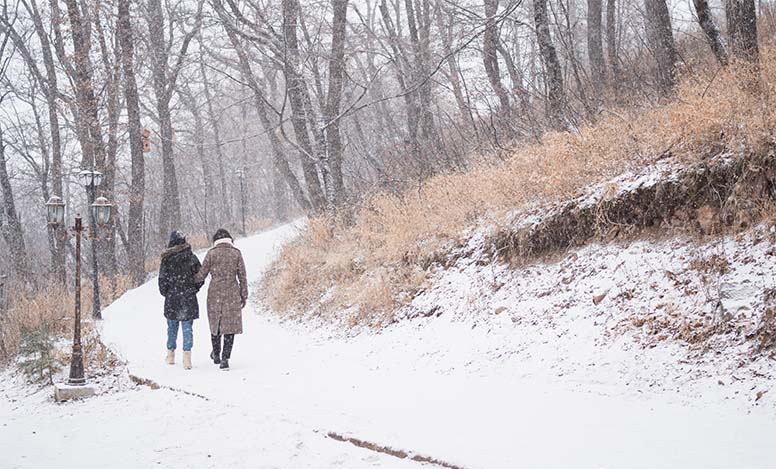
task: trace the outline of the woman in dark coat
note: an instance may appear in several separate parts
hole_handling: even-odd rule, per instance
[[[214,247],[209,250],[203,262],[202,267],[196,277],[196,281],[204,281],[208,275],[212,276],[208,290],[207,307],[213,349],[211,356],[215,364],[220,364],[221,369],[228,370],[234,339],[234,334],[242,334],[242,315],[241,311],[248,299],[248,292],[246,270],[241,252],[233,245],[231,235],[224,229],[219,229],[213,237]],[[223,351],[221,340],[223,335]]]
[[[164,315],[167,320],[167,364],[174,364],[174,360],[179,326],[182,328],[183,342],[183,364],[185,369],[191,369],[191,351],[193,344],[193,320],[199,319],[199,307],[196,295],[204,282],[195,280],[195,276],[201,268],[199,260],[193,253],[183,234],[177,231],[173,231],[170,236],[168,247],[161,255],[161,261],[158,282],[160,292],[165,298]]]

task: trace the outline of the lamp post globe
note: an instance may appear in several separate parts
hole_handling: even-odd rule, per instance
[[[110,223],[111,216],[112,210],[112,204],[104,197],[98,197],[92,205],[93,215],[95,220],[98,225],[106,225]]]
[[[65,204],[59,196],[52,196],[45,205],[47,209],[47,221],[49,225],[58,226],[63,224],[64,222]]]
[[[80,182],[83,187],[88,189],[98,187],[101,183],[103,178],[103,174],[101,172],[93,170],[82,170],[78,175]]]

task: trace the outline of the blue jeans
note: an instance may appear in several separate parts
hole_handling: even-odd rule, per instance
[[[179,323],[182,324],[183,346],[183,351],[191,351],[193,344],[193,320],[186,321],[168,320],[167,321],[167,350],[175,350],[176,346],[179,326]]]

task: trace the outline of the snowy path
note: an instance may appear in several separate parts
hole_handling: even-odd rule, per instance
[[[440,467],[396,458],[326,437],[330,432],[426,456],[463,468],[771,468],[776,419],[771,411],[746,413],[737,404],[719,400],[714,406],[692,405],[664,394],[644,395],[615,388],[605,381],[562,382],[523,364],[522,357],[494,361],[484,353],[490,332],[442,318],[422,324],[404,323],[379,334],[368,333],[349,339],[331,337],[326,331],[279,323],[248,308],[244,314],[246,333],[237,337],[230,372],[221,372],[209,360],[207,320],[195,321],[194,370],[164,364],[164,323],[155,280],[127,294],[105,311],[104,337],[129,363],[130,373],[168,388],[114,394],[81,403],[26,409],[5,402],[0,409],[0,439],[0,452],[11,467],[47,467],[58,462],[76,462],[69,445],[97,456],[111,457],[118,467],[140,467],[158,463],[162,467],[236,467],[289,468]],[[291,225],[237,242],[247,260],[251,281],[259,278],[282,242],[296,232]],[[37,441],[38,453],[29,453]]]

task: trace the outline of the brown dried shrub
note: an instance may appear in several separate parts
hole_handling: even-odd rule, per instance
[[[345,306],[358,307],[363,298],[373,299],[361,316],[367,322],[379,317],[381,322],[422,287],[426,275],[419,275],[417,270],[428,270],[428,260],[445,258],[459,243],[464,230],[476,223],[502,225],[506,215],[530,207],[572,198],[589,185],[606,181],[630,169],[644,168],[665,157],[687,164],[693,164],[723,153],[766,155],[771,145],[776,112],[772,97],[776,91],[776,49],[764,46],[761,58],[760,93],[754,93],[740,83],[752,83],[748,68],[732,66],[713,75],[688,76],[678,85],[674,102],[623,109],[611,109],[602,113],[596,123],[582,127],[573,132],[552,132],[545,135],[540,144],[516,143],[506,160],[481,156],[475,157],[470,170],[437,175],[400,194],[374,194],[356,208],[348,224],[338,220],[313,220],[298,241],[286,247],[263,284],[264,298],[277,312],[304,311],[314,306],[319,313],[337,315]],[[391,274],[379,274],[384,281],[375,281],[374,274],[382,269]],[[592,222],[584,227],[596,226],[596,213],[590,213]]]
[[[765,311],[757,328],[752,335],[756,342],[755,352],[760,353],[770,351],[772,356],[776,355],[776,289],[767,289],[763,295],[763,303],[766,307]]]
[[[5,364],[17,356],[23,330],[37,330],[44,322],[48,324],[52,335],[69,343],[72,339],[75,308],[75,300],[74,293],[58,286],[50,286],[34,292],[21,288],[15,289],[9,300],[9,306],[4,314],[0,315],[0,363]],[[82,281],[81,309],[82,327],[82,344],[85,360],[85,367],[92,370],[110,370],[119,364],[118,358],[100,340],[98,324],[91,318],[92,302],[92,289],[89,280],[85,277]],[[132,280],[127,276],[120,275],[113,279],[101,275],[101,287],[100,296],[102,308],[106,307],[130,288]],[[65,363],[69,362],[69,346],[58,351],[58,359]]]
[[[713,254],[706,257],[698,257],[691,260],[689,265],[691,269],[695,270],[702,273],[716,275],[724,275],[730,271],[730,262],[726,257],[718,254]]]

